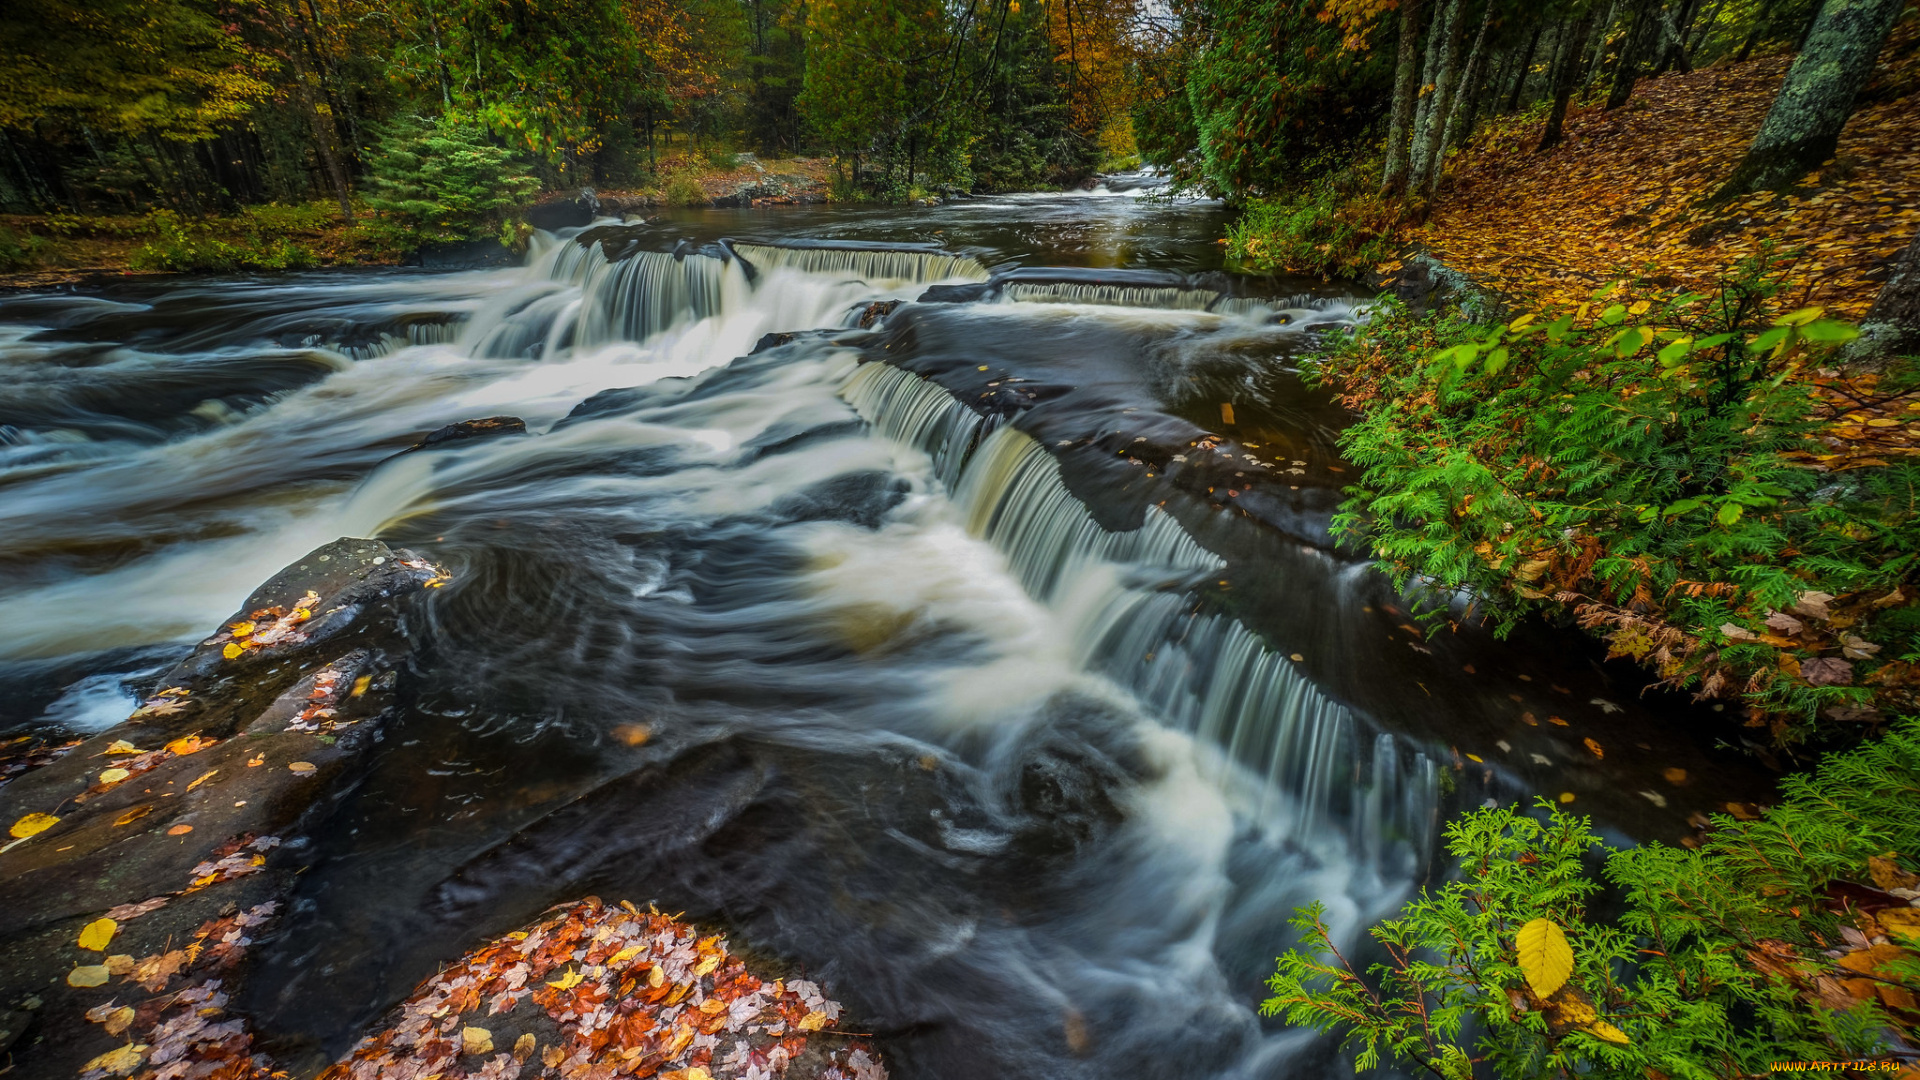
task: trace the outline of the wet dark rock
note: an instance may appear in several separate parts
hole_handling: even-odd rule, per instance
[[[469,420],[443,426],[433,431],[402,453],[430,449],[458,442],[505,436],[524,436],[528,434],[525,423],[521,418],[509,416],[496,416],[481,419]]]
[[[427,244],[421,247],[405,264],[430,269],[462,269],[507,266],[516,264],[519,260],[518,254],[495,239],[480,239]]]
[[[590,249],[596,244],[600,245],[603,255],[609,261],[619,261],[642,249],[643,241],[652,236],[652,231],[644,224],[599,226],[585,230],[574,237],[573,241],[582,247]]]
[[[242,646],[225,630],[199,645],[164,677],[135,716],[0,789],[0,819],[10,825],[32,812],[56,815],[57,824],[0,852],[0,1002],[43,1001],[22,1033],[5,1017],[21,1076],[72,1076],[83,1061],[120,1044],[84,1019],[83,1012],[132,989],[119,979],[93,988],[69,986],[65,975],[76,966],[103,963],[102,955],[74,948],[79,928],[117,906],[168,896],[165,906],[124,922],[107,952],[140,957],[183,945],[198,926],[231,908],[285,896],[303,867],[304,838],[331,814],[337,795],[356,783],[398,702],[408,645],[399,628],[408,596],[443,578],[424,560],[376,540],[342,539],[317,549],[261,586],[223,626],[249,621],[264,625],[314,595],[312,614],[278,642],[256,650]],[[210,875],[201,866],[228,856],[236,872]],[[103,769],[142,767],[123,780],[101,779]],[[229,987],[244,975],[230,970]]]
[[[876,301],[868,304],[862,311],[858,319],[858,325],[864,329],[869,329],[890,314],[899,307],[902,301],[896,299],[885,301]]]
[[[563,228],[588,226],[600,213],[600,202],[593,189],[585,188],[576,197],[555,199],[537,204],[526,211],[524,221],[536,228],[553,231]]]

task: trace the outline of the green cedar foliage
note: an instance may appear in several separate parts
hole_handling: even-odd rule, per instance
[[[371,161],[371,189],[366,202],[375,209],[393,214],[427,240],[477,239],[491,235],[507,235],[502,228],[539,188],[538,180],[522,169],[509,151],[491,143],[481,127],[452,114],[433,120],[410,118],[395,123],[380,142],[378,155]]]
[[[1713,295],[1685,294],[1659,303],[1595,303],[1591,312],[1521,317],[1506,325],[1475,325],[1458,315],[1422,319],[1388,303],[1360,330],[1334,342],[1311,376],[1343,391],[1362,416],[1341,438],[1342,451],[1364,471],[1335,520],[1336,533],[1367,545],[1396,580],[1470,591],[1477,613],[1503,633],[1529,612],[1572,609],[1583,625],[1607,638],[1613,652],[1653,666],[1672,685],[1693,687],[1704,697],[1744,697],[1783,742],[1802,735],[1817,715],[1853,722],[1911,709],[1920,642],[1913,606],[1920,574],[1920,465],[1905,461],[1828,475],[1811,467],[1826,447],[1811,439],[1823,422],[1810,382],[1852,330],[1809,310],[1782,314],[1774,302],[1777,282],[1754,262]]]
[[[1319,905],[1297,913],[1303,945],[1280,957],[1262,1012],[1339,1035],[1361,1072],[1389,1059],[1455,1080],[1473,1077],[1476,1064],[1503,1078],[1563,1076],[1635,1080],[1657,1075],[1691,1080],[1766,1073],[1774,1061],[1858,1059],[1885,1050],[1890,1018],[1877,1002],[1854,1001],[1839,986],[1861,972],[1838,965],[1841,921],[1826,890],[1836,878],[1866,878],[1870,856],[1894,851],[1910,872],[1920,854],[1920,721],[1906,720],[1880,741],[1831,758],[1815,774],[1787,780],[1782,802],[1751,822],[1718,815],[1705,842],[1695,850],[1655,844],[1623,851],[1605,849],[1585,819],[1562,813],[1544,799],[1532,816],[1510,808],[1476,810],[1446,827],[1448,849],[1458,862],[1457,880],[1406,904],[1399,916],[1370,929],[1371,949],[1385,956],[1366,970],[1334,948]],[[1575,967],[1566,987],[1543,1000],[1528,989],[1515,952],[1516,931],[1534,918],[1554,921],[1572,944]],[[1615,922],[1598,920],[1588,904],[1601,888],[1584,863],[1597,849],[1624,911]],[[1909,957],[1877,971],[1889,985],[1920,991]]]

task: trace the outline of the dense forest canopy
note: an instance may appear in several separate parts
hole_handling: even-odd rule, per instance
[[[1478,119],[1540,103],[1561,115],[1580,89],[1623,101],[1636,76],[1795,47],[1811,34],[1815,0],[1400,0],[884,0],[154,0],[142,3],[20,0],[0,15],[0,200],[13,212],[129,212],[157,206],[198,214],[257,203],[331,197],[351,219],[354,196],[397,134],[432,124],[503,150],[547,188],[654,186],[666,151],[834,156],[850,195],[902,197],[914,190],[1005,190],[1060,185],[1143,157],[1198,189],[1235,198],[1274,194],[1377,157],[1389,190],[1434,185],[1448,148],[1463,145]]]
[[[964,5],[898,0],[875,4],[790,0],[161,0],[137,4],[26,0],[0,13],[0,198],[14,211],[123,211],[156,204],[194,212],[326,194],[347,205],[383,138],[425,120],[471,132],[520,158],[548,187],[645,185],[653,180],[668,142],[703,150],[752,150],[766,156],[835,153],[873,192],[924,185],[1005,189],[1071,181],[1126,151],[1137,11],[1114,0],[978,0]]]

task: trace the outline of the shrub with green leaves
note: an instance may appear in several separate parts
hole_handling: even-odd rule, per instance
[[[493,143],[483,128],[451,113],[435,119],[409,118],[396,122],[380,141],[378,153],[371,162],[368,206],[397,217],[425,240],[468,240],[502,235],[502,224],[513,219],[540,189],[540,183],[511,152]]]
[[[1399,248],[1392,235],[1405,209],[1399,201],[1380,198],[1377,191],[1377,162],[1363,161],[1338,170],[1320,171],[1318,178],[1297,191],[1249,200],[1240,217],[1227,228],[1227,253],[1247,269],[1264,272],[1285,271],[1326,275],[1362,276],[1372,273],[1379,264],[1393,260]]]
[[[1906,720],[1882,740],[1830,758],[1815,774],[1787,779],[1782,802],[1751,822],[1718,815],[1706,840],[1693,850],[1656,844],[1619,852],[1604,847],[1587,822],[1542,800],[1535,814],[1486,808],[1457,819],[1445,830],[1449,851],[1458,861],[1457,880],[1419,897],[1370,931],[1371,948],[1384,956],[1365,970],[1335,949],[1318,904],[1297,914],[1303,945],[1280,957],[1262,1012],[1338,1035],[1362,1072],[1390,1059],[1454,1080],[1490,1074],[1502,1077],[1709,1078],[1763,1074],[1779,1061],[1856,1060],[1887,1051],[1895,1031],[1910,1040],[1912,1016],[1889,1011],[1886,1002],[1911,1003],[1920,989],[1920,912],[1897,899],[1877,917],[1841,911],[1833,881],[1910,874],[1920,856],[1920,721]],[[1536,961],[1520,948],[1521,930],[1543,919],[1563,934],[1571,962],[1542,984]],[[1585,868],[1596,850],[1605,855],[1604,875],[1618,893],[1624,913],[1612,923],[1596,920],[1589,904],[1603,886]],[[1843,935],[1842,925],[1882,932],[1894,942],[1866,947],[1867,934]],[[1874,874],[1869,859],[1895,852]]]
[[[287,234],[307,218],[278,213],[272,208],[255,208],[239,218],[190,221],[170,210],[155,211],[148,217],[152,238],[130,255],[129,264],[134,270],[179,272],[224,273],[249,270],[303,269],[319,265],[320,260],[311,250]],[[215,236],[216,227],[228,236]]]
[[[1915,708],[1920,646],[1912,616],[1920,554],[1920,464],[1904,459],[1833,473],[1820,462],[1832,408],[1815,394],[1822,367],[1855,331],[1812,310],[1780,311],[1775,280],[1751,264],[1716,293],[1592,305],[1556,315],[1525,314],[1504,325],[1474,325],[1458,316],[1421,319],[1389,303],[1363,328],[1332,343],[1309,376],[1340,390],[1361,418],[1341,436],[1343,453],[1365,471],[1333,523],[1338,535],[1367,545],[1401,586],[1414,582],[1472,595],[1472,611],[1504,633],[1530,612],[1567,611],[1608,641],[1612,652],[1650,665],[1672,686],[1691,687],[1703,697],[1743,698],[1779,740],[1803,736],[1814,718],[1868,723]]]

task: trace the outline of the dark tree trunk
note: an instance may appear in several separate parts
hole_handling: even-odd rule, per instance
[[[1747,154],[1714,198],[1724,200],[1754,191],[1787,187],[1831,158],[1859,91],[1871,75],[1875,60],[1906,0],[1825,0],[1803,50],[1799,53]]]
[[[1530,73],[1530,67],[1544,29],[1544,24],[1536,24],[1520,57],[1520,61],[1511,92],[1505,104],[1504,112],[1512,112],[1517,109]]]
[[[1459,76],[1460,56],[1464,41],[1465,17],[1464,0],[1448,0],[1445,30],[1429,105],[1415,131],[1409,190],[1418,193],[1430,189],[1433,177],[1439,173],[1444,149],[1442,142],[1446,122]]]
[[[1873,305],[1862,322],[1862,352],[1877,360],[1896,355],[1920,355],[1920,232],[1894,260],[1889,275]]]
[[[1430,190],[1437,190],[1447,149],[1463,146],[1471,135],[1474,109],[1485,60],[1485,43],[1493,12],[1493,4],[1488,2],[1459,80],[1453,92],[1442,142],[1433,170]]]
[[[1610,111],[1625,105],[1630,98],[1634,86],[1641,73],[1641,57],[1652,19],[1650,0],[1638,0],[1633,9],[1633,16],[1626,36],[1622,41],[1604,109]]]
[[[1656,26],[1662,39],[1662,44],[1659,50],[1660,60],[1654,72],[1658,76],[1670,70],[1676,70],[1682,73],[1691,72],[1692,67],[1685,51],[1684,33],[1676,24],[1670,11],[1662,4],[1657,13]],[[1691,18],[1691,5],[1682,13]]]
[[[1419,34],[1422,0],[1402,0],[1398,27],[1399,37],[1393,99],[1381,193],[1386,196],[1395,196],[1405,192],[1410,158],[1410,147],[1415,101],[1420,88],[1418,84],[1420,52]]]
[[[1536,151],[1547,149],[1561,141],[1564,134],[1564,120],[1574,93],[1580,84],[1581,68],[1590,21],[1589,17],[1576,20],[1568,32],[1568,45],[1560,51],[1560,60],[1557,65],[1553,103],[1543,135]]]

